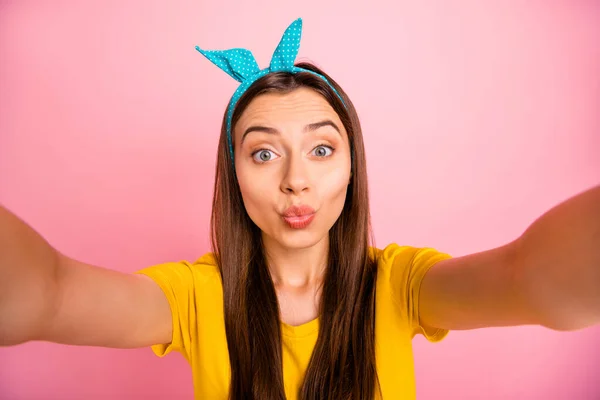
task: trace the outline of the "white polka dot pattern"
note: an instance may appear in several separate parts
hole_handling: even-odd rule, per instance
[[[302,20],[297,18],[286,30],[282,38],[273,55],[270,65],[270,71],[284,71],[289,70],[294,67],[294,62],[297,56],[299,49],[302,30]]]
[[[203,50],[196,46],[196,49],[220,68],[226,72],[236,80],[242,82],[260,71],[257,63],[250,50],[239,48],[225,50],[215,50],[213,51]]]
[[[270,73],[277,72],[287,72],[291,73],[308,72],[322,79],[328,84],[344,104],[343,100],[337,91],[324,76],[309,70],[299,68],[294,65],[299,49],[302,30],[302,19],[298,18],[285,31],[272,57],[269,68],[261,70],[258,65],[252,53],[248,49],[237,48],[226,50],[204,50],[196,46],[197,50],[217,66],[236,80],[241,83],[230,100],[227,112],[227,136],[232,164],[234,159],[231,132],[231,122],[234,109],[237,102],[246,90],[258,79]]]

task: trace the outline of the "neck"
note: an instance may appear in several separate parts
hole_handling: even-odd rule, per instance
[[[327,235],[314,245],[304,248],[292,248],[281,246],[281,244],[271,240],[263,234],[263,242],[269,270],[275,286],[300,289],[318,286],[322,282],[327,264],[329,248],[329,238]]]

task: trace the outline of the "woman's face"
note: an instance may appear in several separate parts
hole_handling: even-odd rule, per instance
[[[235,153],[235,167],[245,207],[251,219],[261,229],[267,240],[276,242],[283,247],[297,249],[309,247],[317,243],[325,237],[342,212],[351,173],[351,160],[347,133],[337,114],[323,97],[311,89],[301,88],[287,94],[265,93],[252,100],[240,117],[234,129]],[[297,216],[289,210],[290,206],[309,206],[305,209],[295,209]],[[288,216],[283,217],[288,209]]]

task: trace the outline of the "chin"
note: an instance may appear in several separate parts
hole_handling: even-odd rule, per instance
[[[322,237],[316,237],[313,233],[313,235],[308,234],[306,235],[298,235],[294,237],[285,238],[280,242],[282,246],[291,249],[297,250],[304,249],[312,247],[317,244],[322,240]]]
[[[263,231],[263,235],[267,235],[270,241],[276,241],[281,247],[293,250],[299,250],[309,248],[319,243],[325,237],[327,237],[327,233],[322,234],[308,229],[303,229],[301,230],[279,231],[275,235],[267,234]]]

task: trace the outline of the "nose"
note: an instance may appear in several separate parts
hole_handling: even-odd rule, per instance
[[[281,182],[281,191],[287,194],[294,194],[298,195],[304,191],[309,190],[309,177],[307,169],[307,161],[301,156],[297,155],[293,155],[288,158],[286,165],[283,178]]]

